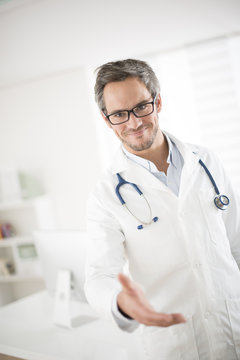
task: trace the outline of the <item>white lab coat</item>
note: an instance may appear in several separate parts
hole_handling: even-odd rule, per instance
[[[104,177],[96,186],[89,199],[88,212],[89,245],[87,263],[85,291],[90,304],[101,314],[110,317],[112,298],[120,286],[115,276],[121,271],[127,259],[131,277],[144,287],[148,299],[157,311],[169,313],[180,312],[187,318],[187,323],[164,328],[140,326],[148,358],[156,360],[211,360],[229,360],[240,359],[240,203],[238,195],[234,192],[218,159],[209,151],[201,147],[186,145],[168,134],[171,139],[176,144],[184,159],[179,193],[178,197],[168,188],[143,167],[126,158],[121,149],[117,153],[112,166]],[[136,230],[139,223],[121,204],[115,193],[117,182],[117,171],[126,180],[137,184],[149,202],[154,216],[158,216],[160,220],[141,230]],[[142,220],[147,219],[149,215],[147,206],[130,185],[124,185],[120,191],[129,208]],[[203,168],[198,163],[199,157],[207,165],[221,192],[230,198],[230,204],[225,211],[218,210],[214,204],[215,191]]]

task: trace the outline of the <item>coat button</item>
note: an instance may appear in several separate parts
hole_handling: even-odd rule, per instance
[[[207,320],[209,318],[210,314],[210,312],[206,312],[204,315],[204,318]]]
[[[180,217],[184,217],[185,215],[185,211],[181,211],[180,213]]]

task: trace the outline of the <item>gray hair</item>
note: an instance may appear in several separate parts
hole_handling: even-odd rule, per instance
[[[101,111],[106,111],[103,94],[104,88],[108,83],[113,82],[122,81],[130,77],[136,78],[140,80],[146,87],[153,97],[160,91],[160,87],[159,82],[154,72],[150,66],[145,62],[140,60],[132,59],[128,59],[124,60],[121,60],[104,64],[96,69],[97,74],[96,81],[94,89],[95,93],[95,99],[98,106]]]

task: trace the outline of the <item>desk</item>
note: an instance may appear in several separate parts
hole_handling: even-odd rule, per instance
[[[144,360],[143,351],[141,344],[138,338],[134,333],[130,334],[124,332],[118,329],[113,323],[100,319],[85,324],[79,327],[71,329],[57,327],[53,323],[53,300],[46,291],[32,295],[0,308],[0,353],[21,358],[28,360],[114,360]]]

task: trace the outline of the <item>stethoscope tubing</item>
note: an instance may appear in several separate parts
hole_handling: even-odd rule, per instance
[[[118,181],[118,185],[117,185],[115,190],[116,194],[120,201],[123,206],[125,203],[125,202],[120,193],[120,187],[126,184],[128,184],[132,186],[139,194],[139,195],[143,195],[142,191],[140,190],[136,184],[129,182],[122,178],[120,174],[118,173],[117,172]]]
[[[142,192],[136,184],[129,182],[122,178],[122,177],[118,172],[117,174],[118,180],[118,184],[115,189],[116,194],[118,198],[122,205],[124,205],[129,212],[138,222],[142,223],[142,224],[137,226],[138,231],[139,230],[143,228],[143,226],[149,225],[153,222],[154,222],[158,221],[158,217],[156,217],[152,218],[152,212],[151,207],[148,201]],[[138,193],[139,195],[143,197],[148,207],[149,211],[149,221],[145,222],[141,220],[136,216],[133,213],[128,207],[126,204],[126,203],[120,193],[120,187],[126,184],[131,185]]]
[[[199,161],[199,162],[202,167],[203,167],[209,178],[211,182],[214,187],[216,194],[219,195],[220,193],[215,181],[213,177],[207,167],[200,158]]]
[[[225,195],[220,195],[220,192],[212,175],[205,164],[203,162],[200,158],[199,161],[199,162],[201,166],[202,166],[209,178],[215,190],[216,194],[215,198],[214,199],[214,203],[217,208],[223,211],[226,210],[226,209],[230,202],[229,198]]]
[[[127,181],[118,173],[117,172],[118,182],[118,183],[115,189],[116,194],[121,204],[124,205],[129,212],[138,222],[142,223],[143,224],[137,226],[137,229],[142,229],[144,226],[149,225],[154,222],[158,221],[158,217],[156,216],[152,218],[152,212],[151,207],[148,201],[141,190],[139,188],[136,184]],[[131,185],[139,195],[143,197],[147,204],[149,211],[149,220],[148,222],[144,222],[134,215],[132,211],[128,208],[125,201],[122,196],[121,197],[120,190],[121,186],[126,185],[126,184]],[[226,209],[230,202],[229,198],[225,195],[220,195],[220,193],[216,183],[212,175],[207,167],[201,159],[199,159],[199,163],[205,171],[213,186],[215,191],[216,195],[214,199],[214,203],[217,208],[221,210],[226,210]]]

